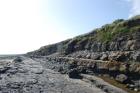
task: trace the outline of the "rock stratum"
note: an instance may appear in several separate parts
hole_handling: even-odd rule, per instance
[[[116,20],[112,23],[111,24],[107,24],[88,33],[57,43],[41,47],[40,49],[28,53],[26,54],[32,58],[44,59],[43,60],[43,61],[47,60],[53,62],[47,63],[48,67],[52,69],[62,73],[63,74],[68,74],[70,78],[81,78],[83,77],[79,74],[90,74],[100,76],[108,76],[108,77],[113,79],[118,82],[127,85],[125,86],[136,92],[140,90],[140,37],[140,15],[138,15],[127,20],[121,19]]]
[[[6,56],[0,56],[0,93],[140,93],[140,15],[134,17],[127,20],[119,19],[110,24],[107,24],[101,27],[90,32],[58,43],[44,46],[37,50],[22,55]]]
[[[136,16],[128,20],[119,19],[115,21],[111,24],[107,24],[86,34],[75,37],[71,39],[66,40],[55,44],[44,46],[37,50],[32,52],[30,52],[27,54],[34,56],[46,56],[56,54],[64,56],[69,56],[81,58],[87,58],[97,60],[106,60],[125,61],[131,61],[140,62],[140,16]]]

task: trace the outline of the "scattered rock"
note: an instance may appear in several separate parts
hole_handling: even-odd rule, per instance
[[[17,72],[22,73],[27,73],[28,71],[28,70],[24,68],[21,68],[17,70],[19,71]]]
[[[0,66],[0,73],[4,73],[11,67],[4,66]]]
[[[127,84],[127,88],[128,88],[132,90],[133,90],[137,87],[133,84]]]
[[[33,68],[32,67],[31,72],[37,74],[42,74],[44,70],[41,68]]]
[[[73,69],[77,67],[77,66],[76,62],[72,61],[70,61],[68,67],[68,69]]]
[[[77,68],[80,73],[87,73],[87,68],[82,66],[80,66]]]
[[[69,78],[73,78],[80,79],[81,77],[78,71],[76,70],[78,69],[71,69],[68,73]]]
[[[101,56],[100,54],[92,54],[91,57],[91,59],[95,60],[99,60]]]
[[[98,84],[98,85],[95,86],[99,88],[102,89],[103,89],[105,85]]]
[[[64,70],[63,67],[59,67],[58,72],[62,72]]]
[[[7,87],[14,89],[18,89],[22,87],[24,85],[22,83],[14,82],[13,83],[9,83],[8,82]]]
[[[140,52],[137,52],[137,53],[133,55],[133,59],[136,61],[140,62]]]
[[[18,69],[14,68],[12,68],[8,70],[7,73],[14,74],[18,72]]]
[[[17,62],[22,62],[24,60],[20,57],[17,57],[12,61]]]
[[[116,58],[116,62],[117,61],[123,62],[127,60],[127,56],[126,55],[122,53],[123,54],[119,54]]]
[[[103,55],[100,59],[104,61],[107,61],[108,59],[108,55],[107,54],[103,54]]]
[[[88,59],[92,58],[91,57],[91,55],[89,54],[85,57]]]
[[[125,82],[129,79],[128,78],[127,76],[123,74],[120,74],[116,76],[116,79],[117,81],[123,83],[127,83]]]
[[[134,91],[137,92],[139,91],[138,88],[134,88]]]
[[[2,74],[1,75],[2,79],[0,81],[0,93],[47,93],[45,92],[52,93],[56,93],[60,92],[67,93],[95,93],[104,93],[105,90],[107,93],[108,89],[107,88],[103,88],[102,90],[94,86],[92,86],[92,84],[85,82],[81,80],[74,80],[77,79],[81,79],[82,77],[80,73],[90,68],[91,70],[92,65],[89,64],[88,67],[80,67],[73,63],[75,68],[73,68],[73,66],[67,71],[69,71],[68,74],[70,78],[76,78],[74,79],[70,79],[66,77],[66,76],[54,71],[49,69],[48,67],[57,67],[60,69],[57,71],[63,72],[63,69],[65,72],[65,67],[68,68],[68,65],[64,65],[63,62],[44,61],[41,60],[35,61],[35,59],[26,58],[26,59],[21,62],[17,62],[16,65],[14,61],[10,62],[13,64],[7,71],[6,69],[6,73]],[[85,65],[85,61],[81,64]],[[94,80],[90,81],[93,82],[94,82]],[[120,92],[121,93],[126,93],[124,92]],[[114,92],[114,93],[118,93],[118,92]],[[2,69],[4,68],[2,67],[1,67]],[[79,71],[80,69],[81,71],[81,72]],[[63,61],[62,59],[61,61]],[[110,93],[112,93],[111,91]]]
[[[37,79],[31,78],[29,79],[27,79],[26,84],[28,85],[32,85],[37,83],[39,81]]]

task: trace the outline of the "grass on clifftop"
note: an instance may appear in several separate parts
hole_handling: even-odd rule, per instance
[[[133,32],[138,31],[140,30],[140,15],[136,16],[128,20],[119,19],[114,21],[112,24],[107,24],[103,26],[100,28],[96,29],[93,31],[85,35],[78,36],[75,38],[74,38],[77,42],[82,40],[84,39],[85,41],[85,39],[89,40],[102,42],[104,43],[113,41],[114,39],[120,36],[129,35],[131,35]],[[96,32],[95,34],[90,34],[93,33]]]
[[[61,51],[63,52],[61,53],[68,54],[74,52],[72,51],[77,51],[85,49],[90,50],[93,44],[94,47],[94,44],[99,45],[109,45],[111,41],[112,42],[119,42],[119,40],[121,40],[125,39],[130,40],[134,39],[137,34],[137,33],[135,32],[140,31],[140,15],[133,17],[130,19],[126,20],[120,19],[116,20],[112,23],[111,24],[107,24],[103,26],[100,28],[94,29],[94,30],[90,32],[73,38],[65,41],[50,45],[46,46],[45,46],[34,52],[27,53],[29,54],[46,55],[54,53]],[[100,44],[97,44],[98,43]]]

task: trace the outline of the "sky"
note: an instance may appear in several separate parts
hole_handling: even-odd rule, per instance
[[[0,0],[0,54],[20,54],[28,52],[37,49],[42,46],[54,43],[82,34],[86,33],[105,24],[110,23],[115,20],[120,18],[127,19],[138,14],[140,14],[140,0]]]

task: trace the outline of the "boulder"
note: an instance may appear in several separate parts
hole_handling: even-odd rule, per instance
[[[128,79],[128,77],[124,74],[120,74],[116,76],[116,80],[121,83],[126,83],[126,82]]]
[[[108,55],[107,54],[103,54],[101,58],[100,59],[104,61],[107,61],[108,59]]]
[[[137,92],[140,90],[138,88],[134,88],[134,91]]]
[[[39,68],[31,68],[31,72],[37,74],[42,74],[44,72],[43,68],[39,67],[41,68],[37,67]]]
[[[123,62],[127,60],[127,58],[125,54],[120,54],[116,57],[116,61],[119,61]]]
[[[128,54],[126,54],[123,52],[114,52],[110,54],[109,59],[111,60],[123,62],[127,60],[128,60],[128,56],[127,58]]]
[[[91,57],[91,55],[89,54],[85,56],[87,57],[85,58],[90,59]]]
[[[17,62],[22,62],[24,60],[20,57],[17,57],[12,61]]]
[[[0,73],[5,73],[9,68],[4,66],[0,66]]]
[[[7,71],[7,73],[14,74],[18,72],[18,68],[14,67],[13,67]]]
[[[133,59],[136,61],[140,62],[140,52],[136,52],[138,53],[134,54]]]
[[[99,60],[100,58],[100,54],[92,54],[91,57],[91,59],[95,60]]]
[[[135,86],[134,84],[127,84],[127,88],[132,89],[130,90],[134,90]]]
[[[22,83],[16,82],[8,82],[10,83],[6,84],[6,87],[13,89],[18,89],[22,87],[24,85]]]
[[[80,77],[79,73],[77,69],[71,69],[68,73],[69,78],[81,79],[81,75]]]

